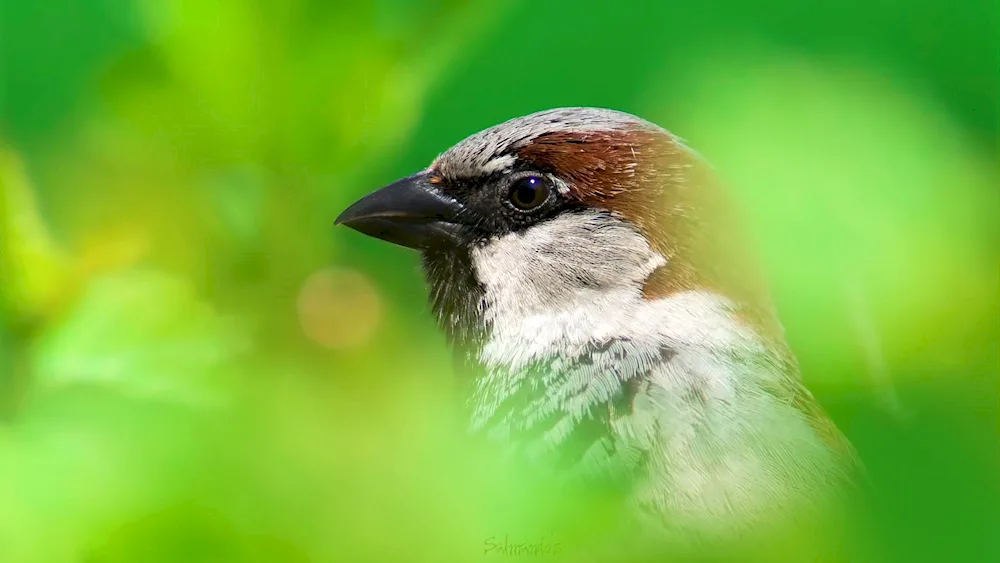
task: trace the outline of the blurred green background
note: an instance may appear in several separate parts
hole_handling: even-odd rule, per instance
[[[996,167],[1000,68],[996,2],[801,1],[608,3],[593,1],[49,0],[0,0],[0,562],[470,561],[503,557],[484,553],[484,540],[546,527],[566,546],[582,539],[586,526],[562,530],[568,513],[594,516],[601,505],[559,512],[541,484],[530,482],[462,440],[449,354],[429,315],[416,255],[331,225],[336,214],[360,195],[416,170],[468,134],[520,114],[558,106],[591,105],[631,111],[676,132],[717,165],[751,218],[783,320],[809,386],[860,450],[884,501],[870,525],[879,561],[1000,561],[997,255],[1000,205]]]

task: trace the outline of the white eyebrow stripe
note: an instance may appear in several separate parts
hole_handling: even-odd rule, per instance
[[[552,175],[551,178],[559,194],[566,196],[570,191],[570,186],[564,181],[560,178],[556,176]]]
[[[484,174],[493,174],[493,173],[506,171],[512,169],[516,160],[515,156],[507,154],[496,157],[483,164],[480,168]]]

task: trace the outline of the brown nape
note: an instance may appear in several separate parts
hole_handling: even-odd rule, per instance
[[[649,300],[688,290],[699,289],[719,292],[739,304],[738,317],[764,335],[783,342],[759,265],[753,254],[735,208],[708,165],[665,131],[637,127],[631,129],[579,132],[557,132],[540,135],[519,151],[519,158],[568,180],[570,187],[569,197],[589,206],[608,209],[632,222],[668,261],[646,280],[642,293]]]

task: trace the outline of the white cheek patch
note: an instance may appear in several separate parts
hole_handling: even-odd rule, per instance
[[[477,279],[485,289],[483,313],[490,332],[479,358],[484,365],[505,366],[515,369],[545,355],[569,353],[590,343],[623,336],[657,342],[670,342],[678,344],[732,346],[735,340],[754,340],[754,335],[739,325],[728,312],[733,305],[724,296],[702,291],[691,291],[652,301],[643,298],[642,286],[652,271],[666,264],[666,259],[651,248],[646,239],[626,222],[607,213],[591,212],[566,214],[534,226],[521,233],[506,235],[471,251]]]
[[[596,297],[623,292],[638,294],[643,282],[655,268],[665,263],[664,258],[654,251],[640,233],[625,221],[597,211],[565,214],[531,227],[524,232],[510,234],[490,241],[484,246],[472,250],[472,258],[478,281],[486,288],[488,312],[496,319],[529,317],[533,315],[576,309],[577,305],[591,301]]]

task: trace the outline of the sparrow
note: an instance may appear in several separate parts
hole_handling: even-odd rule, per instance
[[[644,528],[705,537],[737,535],[773,520],[820,509],[856,481],[860,464],[852,447],[804,385],[738,215],[711,166],[679,138],[653,123],[623,112],[591,108],[561,108],[516,118],[469,136],[436,158],[428,168],[361,198],[335,220],[361,233],[419,251],[430,292],[431,311],[461,360],[474,371],[468,392],[471,430],[518,446],[525,453],[559,460],[559,469],[582,479],[625,478],[627,502]]]

